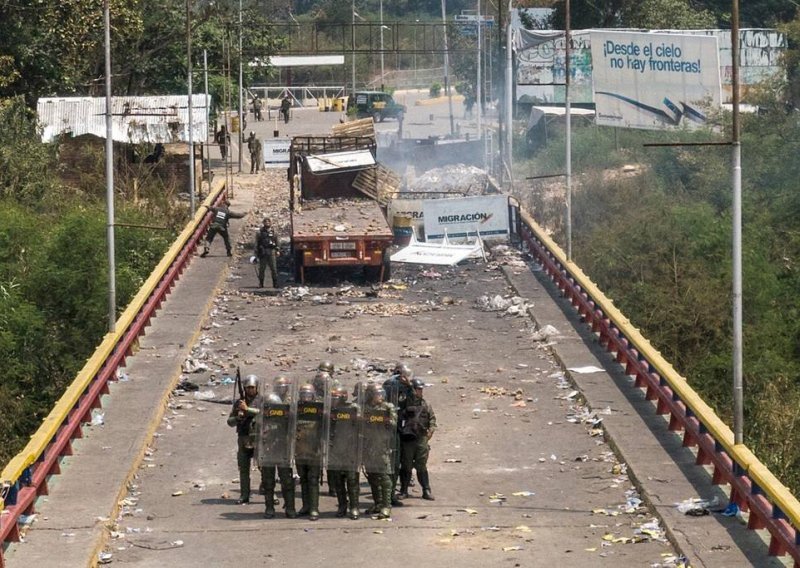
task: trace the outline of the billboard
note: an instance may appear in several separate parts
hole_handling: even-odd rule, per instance
[[[564,103],[565,55],[565,41],[563,32],[520,29],[515,41],[516,59],[516,95],[520,103],[547,104]],[[785,34],[773,29],[741,29],[740,34],[740,91],[745,103],[752,88],[762,82],[780,82],[785,77],[781,61],[787,49],[787,39]],[[570,102],[589,104],[594,102],[592,95],[592,58],[590,33],[586,30],[576,30],[571,33],[570,50]],[[643,33],[694,35],[718,37],[719,61],[723,87],[723,102],[731,102],[731,31],[707,29],[703,30],[627,30]]]
[[[264,162],[266,167],[271,168],[288,167],[290,160],[290,150],[291,140],[287,139],[272,139],[270,140],[263,140],[263,144]]]
[[[593,68],[592,75],[597,125],[649,129],[663,129],[681,126],[698,126],[707,123],[708,111],[721,106],[721,84],[717,37],[694,35],[591,31],[591,45]]]
[[[429,199],[424,201],[423,206],[424,225],[426,240],[441,239],[447,235],[448,239],[469,237],[474,238],[479,231],[482,238],[505,237],[509,236],[509,222],[508,197],[504,195],[487,196],[441,199]]]

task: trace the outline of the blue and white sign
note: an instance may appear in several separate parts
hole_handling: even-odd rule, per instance
[[[505,195],[485,196],[424,200],[423,207],[423,213],[426,242],[435,239],[443,239],[446,234],[449,239],[463,239],[468,237],[473,238],[479,233],[482,239],[491,238],[507,238],[509,234],[509,222],[508,199]]]
[[[646,129],[667,129],[682,126],[697,126],[706,124],[709,110],[721,108],[721,83],[717,37],[694,35],[591,31],[592,75],[597,124],[611,126]]]
[[[290,149],[291,141],[288,139],[269,139],[263,141],[262,145],[263,149],[265,167],[271,168],[288,167],[290,162]]]

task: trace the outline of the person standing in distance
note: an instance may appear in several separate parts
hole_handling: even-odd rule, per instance
[[[280,254],[278,238],[269,218],[264,218],[260,229],[256,237],[255,251],[258,262],[258,269],[257,273],[259,282],[259,287],[263,288],[265,275],[267,266],[269,266],[273,288],[279,288],[277,265],[277,257]]]
[[[244,397],[235,402],[227,420],[228,425],[237,429],[237,462],[239,470],[240,490],[239,504],[246,504],[250,502],[250,470],[255,451],[256,417],[259,413],[258,396],[258,378],[254,375],[249,375],[243,380],[244,392]]]
[[[401,456],[400,479],[401,483],[400,496],[404,498],[408,496],[408,489],[412,474],[412,469],[416,469],[418,479],[423,490],[422,498],[428,500],[435,500],[431,490],[427,465],[429,454],[429,441],[435,432],[437,425],[436,417],[432,407],[423,397],[424,381],[415,377],[411,382],[413,393],[406,403],[400,414],[399,427],[401,442]]]

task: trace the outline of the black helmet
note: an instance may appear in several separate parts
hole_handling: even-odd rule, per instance
[[[334,370],[334,366],[332,362],[326,360],[326,361],[321,362],[318,367],[318,371],[322,371],[333,374]]]
[[[417,389],[423,389],[425,385],[424,381],[418,378],[414,378],[413,380],[412,378],[411,384],[412,388]]]
[[[243,388],[251,387],[255,387],[257,389],[259,384],[259,380],[257,376],[252,374],[246,376],[242,383]]]
[[[411,368],[406,364],[402,364],[399,369],[398,372],[401,378],[410,379],[413,377],[413,372]]]
[[[335,399],[341,399],[342,401],[346,401],[348,397],[347,389],[341,386],[334,388],[331,392],[331,397]]]

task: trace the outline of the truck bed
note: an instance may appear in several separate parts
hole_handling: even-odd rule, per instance
[[[292,238],[295,242],[343,239],[357,237],[371,237],[381,239],[393,239],[392,231],[378,204],[370,199],[348,199],[346,200],[310,200],[303,203],[302,211],[292,213]]]

